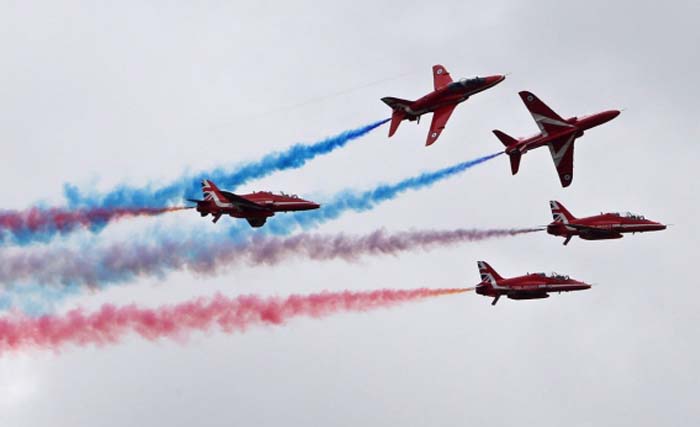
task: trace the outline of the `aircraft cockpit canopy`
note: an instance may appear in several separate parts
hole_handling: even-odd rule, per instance
[[[629,212],[621,212],[623,213],[621,213],[617,212],[612,214],[620,217],[639,220],[643,220],[646,218],[642,215],[636,214]]]
[[[476,77],[474,78],[469,79],[467,78],[463,78],[458,81],[458,85],[459,84],[465,87],[474,86],[485,83],[485,79],[480,77]]]
[[[541,272],[537,272],[539,273],[533,273],[540,276],[545,277],[561,280],[568,280],[571,278],[567,275],[563,275],[555,272],[552,272],[548,274]]]
[[[281,196],[290,198],[295,199],[299,199],[299,196],[296,194],[288,194],[282,191],[281,190],[278,194]]]

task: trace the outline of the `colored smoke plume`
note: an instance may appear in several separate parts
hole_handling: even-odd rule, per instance
[[[319,318],[342,312],[362,312],[374,309],[388,307],[432,297],[467,292],[466,288],[444,289],[431,289],[424,288],[412,290],[383,290],[360,292],[326,292],[308,295],[294,295],[284,298],[273,297],[241,296],[233,298],[217,295],[209,299],[200,298],[175,305],[149,309],[130,305],[119,307],[104,304],[97,312],[87,313],[75,308],[64,315],[46,315],[35,319],[15,313],[0,319],[0,352],[34,349],[58,349],[68,344],[74,344],[79,346],[112,344],[118,342],[128,334],[135,333],[146,339],[153,341],[161,338],[184,339],[191,331],[208,331],[215,327],[226,333],[241,332],[254,325],[280,325],[295,317],[306,317]]]
[[[258,160],[245,163],[234,168],[221,168],[192,175],[183,175],[168,185],[160,187],[137,187],[122,185],[105,194],[84,194],[75,185],[67,184],[63,189],[71,207],[103,207],[107,208],[124,207],[158,207],[187,198],[195,198],[200,196],[200,181],[205,178],[214,181],[220,188],[231,189],[254,179],[258,179],[279,171],[300,168],[315,157],[330,153],[367,134],[391,119],[385,119],[358,128],[345,131],[312,144],[296,144],[283,151],[270,153]]]
[[[9,238],[19,243],[25,243],[29,241],[46,239],[57,233],[68,233],[79,228],[90,229],[100,228],[109,222],[127,217],[152,216],[187,209],[186,207],[166,207],[164,208],[102,208],[80,209],[75,210],[55,208],[44,209],[40,208],[33,208],[23,211],[0,211],[0,242],[4,238]]]
[[[26,244],[38,241],[47,241],[55,235],[70,232],[80,227],[98,232],[111,221],[127,216],[146,215],[156,215],[173,209],[162,206],[187,198],[200,198],[200,181],[205,178],[213,180],[223,188],[231,189],[250,180],[264,177],[278,171],[300,168],[317,156],[329,153],[344,146],[349,142],[365,135],[388,121],[388,119],[380,121],[341,133],[311,144],[296,144],[284,151],[270,153],[258,160],[243,164],[232,170],[228,168],[220,168],[195,175],[183,175],[170,184],[162,187],[137,187],[122,185],[105,194],[83,194],[78,187],[67,183],[64,187],[64,192],[69,204],[69,208],[30,208],[24,211],[0,211],[0,242],[9,236],[15,243]]]
[[[4,263],[0,263],[0,282],[5,277],[10,284],[19,281],[35,280],[34,283],[76,285],[88,284],[98,286],[130,280],[140,275],[162,275],[171,270],[189,268],[201,272],[198,266],[217,266],[209,259],[203,259],[199,254],[207,253],[209,246],[217,244],[241,247],[253,232],[238,220],[228,229],[228,242],[223,242],[225,235],[198,234],[196,239],[175,239],[170,235],[154,235],[151,240],[154,246],[131,246],[127,244],[113,246],[111,257],[105,259],[105,252],[92,248],[77,254],[64,250],[42,256],[41,253],[21,254],[11,257],[3,256]],[[336,218],[348,210],[362,211],[374,208],[376,204],[389,200],[406,190],[423,188],[503,154],[499,152],[435,171],[423,173],[392,184],[383,184],[363,193],[341,192],[319,210],[274,218],[258,233],[288,235],[301,225],[304,230]],[[161,256],[164,250],[171,253],[166,256]],[[98,257],[98,261],[92,261],[90,257]],[[124,253],[134,255],[124,257]]]
[[[349,210],[360,212],[373,209],[377,204],[391,199],[408,190],[415,190],[428,187],[438,182],[458,174],[503,154],[503,151],[460,163],[452,166],[408,178],[393,184],[381,184],[373,189],[360,193],[349,191],[339,193],[329,202],[323,203],[320,209],[297,215],[290,215],[283,218],[277,218],[268,224],[274,233],[286,234],[298,224],[303,228],[309,228],[338,217],[345,212]]]
[[[442,231],[428,230],[397,232],[392,233],[384,230],[378,230],[363,236],[350,236],[342,234],[334,236],[328,236],[304,234],[283,239],[275,238],[254,239],[237,253],[223,251],[211,258],[215,262],[193,268],[197,271],[210,271],[212,267],[217,268],[231,264],[242,257],[253,265],[267,265],[276,264],[291,258],[303,257],[308,259],[320,261],[339,259],[354,261],[365,255],[397,255],[403,252],[425,250],[468,242],[513,236],[540,231],[538,228],[524,228],[522,229],[462,229]]]
[[[100,248],[92,248],[88,251],[62,248],[38,248],[34,250],[3,254],[0,266],[0,282],[7,284],[20,282],[50,285],[76,285],[99,286],[131,280],[140,276],[160,275],[173,270],[188,270],[199,274],[212,275],[241,263],[253,265],[272,265],[292,259],[303,258],[320,261],[338,259],[353,261],[364,255],[396,255],[402,252],[431,249],[444,246],[496,238],[501,238],[539,231],[535,228],[517,229],[462,229],[443,231],[426,230],[422,231],[388,232],[383,229],[361,236],[303,234],[284,238],[257,236],[240,242],[224,241],[203,241],[196,238],[189,240],[157,242],[153,244],[120,243]]]

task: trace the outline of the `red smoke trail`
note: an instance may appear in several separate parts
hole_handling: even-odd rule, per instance
[[[20,282],[41,283],[45,285],[58,284],[101,285],[132,280],[136,276],[160,275],[171,270],[190,270],[196,273],[210,275],[239,263],[248,263],[252,265],[270,265],[297,258],[305,258],[319,261],[337,259],[353,261],[364,255],[396,255],[405,251],[424,250],[450,245],[535,232],[540,229],[504,229],[478,230],[459,229],[446,231],[422,231],[390,232],[379,230],[362,236],[302,234],[285,238],[277,237],[256,237],[244,242],[233,242],[226,240],[202,240],[198,238],[179,241],[160,241],[155,238],[153,244],[121,243],[99,248],[92,248],[88,251],[54,247],[30,249],[3,254],[0,266],[0,283],[16,283]]]
[[[169,207],[167,208],[101,208],[72,210],[53,208],[49,209],[33,208],[23,211],[0,211],[0,231],[7,230],[14,233],[19,232],[41,233],[46,232],[63,232],[72,230],[78,226],[87,227],[104,224],[107,222],[125,217],[142,216],[152,216],[185,209],[185,207]]]
[[[89,344],[102,345],[116,342],[132,331],[149,340],[155,340],[162,337],[179,339],[196,330],[206,331],[215,326],[227,333],[242,331],[251,326],[263,324],[279,325],[294,317],[309,317],[318,318],[341,312],[360,312],[438,296],[466,292],[468,288],[440,289],[423,288],[412,290],[383,290],[359,292],[326,292],[308,295],[293,295],[286,298],[247,296],[233,298],[217,295],[210,299],[199,298],[172,306],[149,309],[130,305],[122,307],[103,305],[97,312],[87,314],[78,308],[60,316],[47,315],[34,319],[20,314],[13,314],[0,320],[0,352],[33,348],[46,349],[57,349],[70,343],[82,346]]]

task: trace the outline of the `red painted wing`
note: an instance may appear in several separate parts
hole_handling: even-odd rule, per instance
[[[550,152],[559,176],[562,187],[567,187],[571,184],[573,177],[573,166],[574,146],[575,134],[573,133],[564,137],[549,143]]]
[[[532,93],[525,91],[520,91],[519,95],[543,134],[546,135],[553,133],[560,132],[569,128],[573,128],[573,126],[568,123]]]
[[[428,134],[426,142],[426,146],[433,144],[437,140],[445,126],[451,115],[456,106],[457,105],[451,105],[449,106],[442,107],[434,111],[429,133]]]
[[[434,88],[436,90],[440,89],[448,85],[453,81],[451,78],[449,73],[444,66],[438,64],[433,66]]]

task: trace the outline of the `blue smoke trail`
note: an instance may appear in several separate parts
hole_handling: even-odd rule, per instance
[[[55,287],[51,287],[35,284],[30,285],[10,286],[0,291],[0,311],[17,310],[31,317],[38,317],[45,314],[55,312],[57,305],[69,297],[78,295],[81,291],[80,287],[73,286]]]
[[[185,198],[200,198],[200,181],[204,178],[214,180],[221,188],[232,189],[251,180],[261,178],[278,171],[300,168],[315,157],[326,154],[343,147],[348,143],[367,134],[390,120],[385,119],[361,127],[343,132],[312,144],[296,144],[284,151],[271,153],[257,160],[242,165],[232,172],[228,169],[220,168],[194,175],[182,176],[167,186],[156,188],[136,188],[126,185],[122,185],[105,194],[83,194],[74,184],[64,184],[64,193],[71,208],[87,207],[120,208],[162,207]]]
[[[269,226],[271,232],[277,234],[290,234],[298,225],[303,229],[307,229],[337,218],[342,214],[349,210],[361,212],[373,209],[377,204],[394,198],[399,194],[408,190],[415,190],[431,186],[437,182],[450,177],[503,154],[503,151],[471,160],[435,171],[423,173],[417,176],[408,178],[393,184],[382,184],[373,189],[359,194],[352,191],[346,191],[339,193],[328,202],[324,203],[320,209],[296,215],[291,215],[271,220]]]
[[[263,229],[253,230],[244,222],[239,220],[233,223],[227,233],[181,233],[177,236],[167,230],[151,235],[152,247],[134,245],[129,241],[105,251],[87,246],[80,250],[86,255],[77,261],[74,253],[59,250],[54,253],[45,253],[32,259],[28,258],[10,264],[8,259],[7,270],[14,269],[10,265],[18,265],[20,271],[31,271],[31,281],[50,280],[58,287],[50,289],[46,299],[52,302],[61,299],[60,288],[62,284],[70,288],[66,291],[72,294],[85,285],[95,288],[105,288],[113,284],[126,282],[142,275],[148,275],[162,277],[172,270],[199,264],[211,257],[212,247],[223,242],[235,245],[247,245],[251,236],[263,234],[289,235],[299,228],[308,229],[337,218],[348,210],[359,212],[373,209],[376,205],[394,198],[403,192],[427,187],[503,154],[500,152],[408,178],[393,184],[382,184],[370,190],[360,193],[346,190],[338,193],[318,210],[273,217]],[[44,271],[43,267],[50,264],[47,259],[59,269]],[[4,278],[5,283],[12,283],[12,278],[17,277],[13,272]],[[60,277],[61,284],[55,282]],[[67,276],[64,271],[70,272]]]

